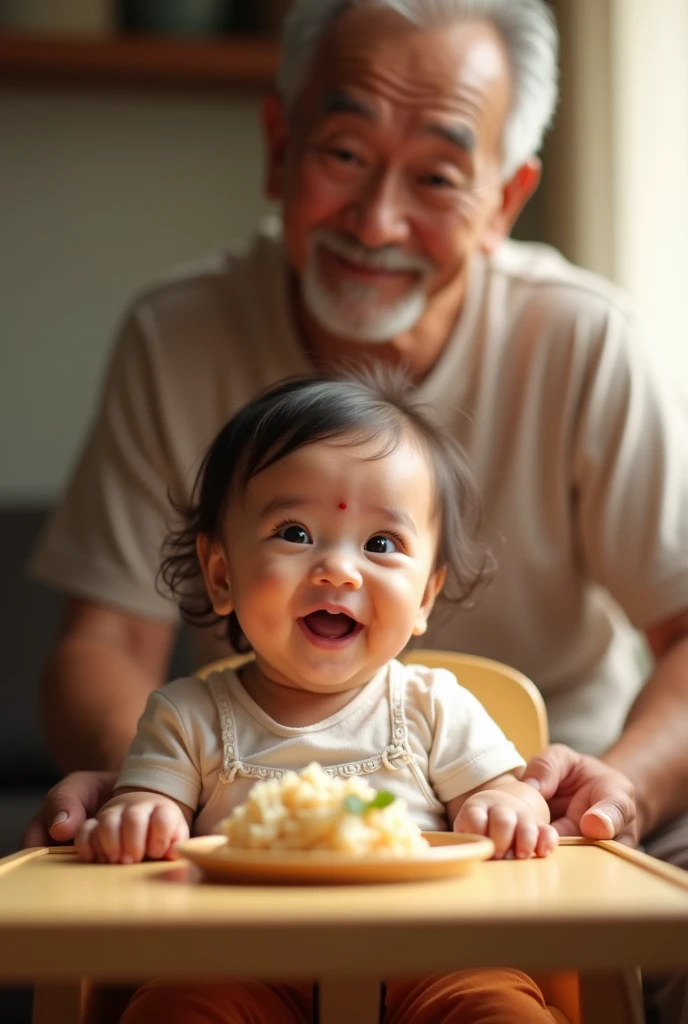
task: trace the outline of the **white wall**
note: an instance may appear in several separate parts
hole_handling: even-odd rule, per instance
[[[652,344],[688,399],[688,0],[616,0],[614,11],[613,91],[616,167],[616,278],[636,299],[648,323],[652,325]]]
[[[178,264],[246,235],[262,212],[262,156],[257,99],[209,96],[187,97],[169,94],[66,91],[53,92],[4,88],[0,97],[0,505],[53,501],[64,484],[92,414],[117,319],[132,291]]]
[[[131,292],[171,267],[248,232],[261,212],[262,158],[256,99],[205,96],[190,98],[165,93],[10,90],[0,90],[0,504],[53,500],[63,485],[89,421],[117,319]],[[678,0],[557,0],[561,25],[564,98],[548,154],[547,232],[571,259],[614,278],[633,294],[651,330],[648,338],[674,380],[688,394],[688,5]]]
[[[688,400],[688,110],[688,2],[679,0],[556,0],[562,39],[562,102],[551,147],[553,183],[548,191],[547,214],[551,234],[569,258],[616,281],[632,295],[644,323],[648,341],[659,362]]]

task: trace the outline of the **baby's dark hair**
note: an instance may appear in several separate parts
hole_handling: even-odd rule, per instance
[[[434,484],[440,528],[435,568],[447,568],[444,594],[450,599],[464,604],[492,572],[492,561],[487,548],[479,538],[481,506],[476,484],[460,446],[434,421],[428,409],[421,404],[408,377],[400,371],[364,369],[340,377],[312,376],[287,379],[266,390],[234,415],[215,437],[201,464],[188,506],[172,501],[183,525],[170,531],[165,539],[158,585],[176,597],[183,619],[190,624],[208,626],[220,622],[206,593],[195,545],[200,534],[216,541],[221,535],[223,518],[230,498],[241,499],[250,479],[303,446],[323,442],[350,448],[376,441],[380,444],[370,459],[385,458],[406,436],[416,441],[427,458]],[[249,649],[234,612],[227,619],[227,636],[236,651]]]

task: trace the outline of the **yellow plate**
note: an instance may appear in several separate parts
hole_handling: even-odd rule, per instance
[[[201,836],[176,844],[176,852],[201,868],[212,881],[257,884],[303,884],[310,885],[399,883],[451,877],[469,872],[481,861],[489,859],[494,851],[494,844],[486,837],[445,832],[423,832],[431,847],[425,854],[403,857],[352,857],[344,854],[319,851],[267,851],[230,848],[223,836]]]

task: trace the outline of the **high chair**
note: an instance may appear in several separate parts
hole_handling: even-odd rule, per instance
[[[516,669],[486,658],[444,651],[418,649],[402,654],[401,661],[450,670],[462,685],[476,696],[527,761],[548,744],[547,714],[541,694],[532,682]],[[630,971],[595,974],[575,971],[529,972],[543,992],[554,1024],[644,1024],[639,971]],[[103,998],[105,991],[83,979],[81,986],[41,987],[36,990],[33,1024],[117,1024],[121,1010],[115,989],[111,998]],[[353,991],[342,984],[331,982],[321,988],[321,1020],[338,1024],[351,1024],[358,1020],[362,999],[368,1007],[376,994],[372,987],[366,991]],[[239,667],[252,656],[241,655],[221,659],[204,666],[196,674],[204,679],[215,671]]]
[[[549,734],[546,707],[540,692],[531,680],[518,670],[504,664],[484,657],[432,649],[416,649],[400,654],[400,660],[407,664],[417,663],[432,668],[444,668],[453,673],[459,682],[477,698],[527,761],[548,746]],[[556,1024],[644,1024],[644,1015],[639,972],[630,970],[611,974],[591,974],[574,971],[529,972],[541,989]],[[205,665],[198,674],[205,678],[214,671],[241,666],[250,656],[241,655],[227,658]],[[349,994],[337,991],[337,1003],[348,997],[353,1001],[346,1011],[352,1021],[356,1019],[355,1006],[356,993]]]

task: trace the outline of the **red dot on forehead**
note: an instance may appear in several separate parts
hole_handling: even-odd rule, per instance
[[[342,510],[346,510],[347,508],[347,504],[344,502],[340,502],[338,507]]]

